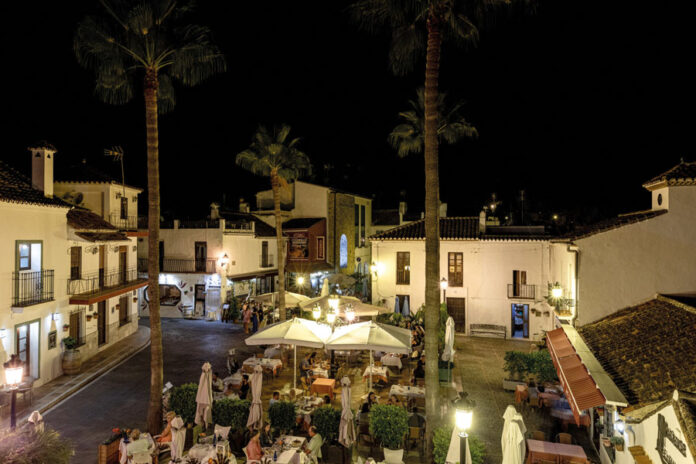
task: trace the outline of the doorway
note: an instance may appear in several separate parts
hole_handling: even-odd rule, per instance
[[[466,298],[452,298],[448,297],[446,300],[448,314],[452,317],[455,323],[455,331],[465,333],[466,331]]]
[[[194,309],[194,314],[203,315],[205,314],[206,302],[206,293],[204,284],[195,284]]]
[[[529,338],[529,304],[513,304],[511,306],[511,317],[512,321],[511,328],[511,334],[512,338]]]
[[[98,346],[101,346],[107,343],[107,324],[106,320],[107,318],[106,305],[106,301],[102,301],[98,303],[98,309],[97,307],[98,315],[97,325],[98,327]]]
[[[119,272],[120,284],[126,283],[128,279],[127,272],[127,256],[128,250],[127,246],[119,246]]]
[[[39,354],[40,350],[39,343],[39,320],[16,326],[16,352],[19,358],[24,364],[23,376],[30,376],[35,379],[39,379]]]
[[[195,242],[195,272],[206,272],[207,248],[207,242]]]
[[[99,256],[98,281],[99,289],[104,288],[105,280],[105,246],[100,244],[99,249]]]
[[[159,244],[159,266],[160,272],[163,272],[167,270],[165,269],[164,268],[165,256],[165,252],[164,241],[160,239]]]

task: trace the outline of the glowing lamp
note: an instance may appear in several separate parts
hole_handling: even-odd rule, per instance
[[[356,315],[353,309],[351,308],[350,308],[345,312],[345,316],[348,322],[351,323],[353,322],[356,316]]]
[[[22,382],[23,374],[23,366],[17,367],[5,367],[5,373],[6,383],[12,387],[16,387]]]
[[[563,289],[560,287],[555,287],[551,289],[551,294],[552,298],[557,299],[561,298],[563,293]]]
[[[312,309],[312,314],[315,320],[318,320],[321,316],[321,309],[319,306],[315,306],[313,310]]]
[[[300,287],[302,287],[303,286],[305,282],[305,278],[302,276],[298,276],[296,280],[297,285]]]
[[[328,313],[326,317],[329,324],[334,324],[334,323],[336,319],[336,314],[334,313]]]
[[[471,427],[473,418],[473,411],[476,403],[466,398],[466,392],[463,397],[454,402],[455,410],[455,420],[457,428],[464,433]]]
[[[625,423],[621,420],[619,420],[614,423],[615,428],[622,436],[625,430]]]
[[[440,282],[440,286],[442,290],[446,290],[448,288],[448,284],[447,279],[443,277]]]
[[[220,266],[222,267],[226,267],[230,261],[228,255],[225,253],[219,260]]]
[[[329,298],[328,303],[331,309],[335,312],[337,312],[339,307],[340,300],[338,296],[337,295],[333,295]]]

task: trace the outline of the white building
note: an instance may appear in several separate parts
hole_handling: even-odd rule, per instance
[[[188,307],[201,316],[218,311],[230,292],[236,295],[274,291],[277,272],[275,229],[249,213],[238,213],[219,211],[217,204],[213,204],[210,219],[195,221],[174,220],[170,223],[162,223],[160,231],[160,276],[161,316],[166,317],[181,317]],[[138,249],[141,272],[147,272],[147,241],[143,238]]]
[[[545,298],[548,283],[565,278],[552,271],[552,263],[565,257],[565,244],[555,245],[541,227],[487,226],[484,212],[478,217],[441,217],[440,265],[441,275],[437,280],[446,279],[447,287],[442,295],[455,322],[457,331],[469,333],[473,324],[486,324],[504,327],[507,337],[538,340],[545,330],[553,329],[554,319]],[[412,314],[425,303],[425,230],[424,219],[371,236],[373,265],[372,288],[373,303],[381,302],[394,309],[397,299],[401,311],[405,301],[409,301],[409,309]]]
[[[125,315],[117,305],[120,297],[132,298],[132,292],[140,284],[135,274],[121,271],[128,262],[135,263],[135,242],[89,211],[79,209],[54,196],[53,166],[56,149],[48,144],[43,143],[31,148],[32,178],[28,178],[0,162],[0,216],[3,226],[0,231],[0,253],[4,258],[0,267],[0,342],[2,346],[1,354],[17,354],[26,364],[25,374],[34,377],[37,387],[62,374],[61,361],[62,345],[60,340],[72,334],[84,344],[80,352],[85,359],[136,330],[138,320],[132,316],[137,304],[129,304]],[[98,252],[92,256],[88,249]]]
[[[649,210],[626,214],[597,224],[574,233],[564,239],[569,254],[577,256],[577,290],[561,281],[568,297],[576,300],[576,308],[569,313],[577,316],[576,325],[583,325],[607,315],[619,308],[625,307],[647,299],[656,293],[673,294],[693,291],[696,287],[696,196],[696,162],[682,163],[642,185],[651,192],[653,206]],[[575,257],[569,256],[565,261],[572,262]]]

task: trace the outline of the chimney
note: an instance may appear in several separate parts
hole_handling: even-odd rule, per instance
[[[403,216],[406,214],[407,210],[407,203],[404,201],[400,201],[399,204],[398,212],[399,216],[399,224],[400,226],[403,222]]]
[[[447,217],[447,203],[443,202],[440,203],[439,212],[439,217],[443,218]]]
[[[246,202],[244,198],[240,198],[239,203],[239,212],[244,213],[249,213],[250,211],[250,206],[248,202]]]
[[[486,213],[485,209],[480,212],[479,217],[479,233],[481,234],[485,234],[486,230]]]
[[[214,202],[210,204],[210,218],[211,220],[215,220],[220,218],[219,210],[220,206],[219,204]]]
[[[46,197],[53,197],[54,185],[54,156],[57,150],[50,144],[46,142],[40,142],[34,146],[27,148],[31,151],[32,165],[32,187],[43,192]]]

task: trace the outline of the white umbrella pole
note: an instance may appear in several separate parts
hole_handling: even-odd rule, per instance
[[[296,371],[297,351],[297,345],[294,345],[294,361],[293,380],[293,389],[296,389]]]
[[[370,373],[368,377],[368,396],[372,389],[373,373],[373,366],[374,364],[372,350],[370,350]]]

